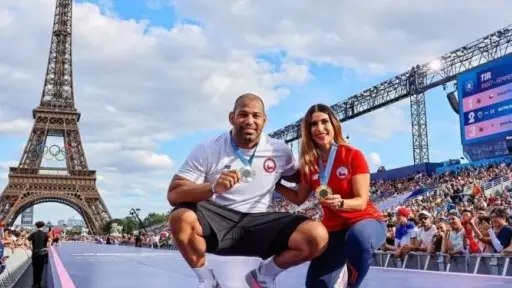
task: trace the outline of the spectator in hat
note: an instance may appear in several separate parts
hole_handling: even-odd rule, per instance
[[[434,236],[437,232],[437,228],[432,223],[432,214],[424,210],[418,213],[419,227],[418,236],[415,245],[415,251],[422,252],[427,252],[429,247],[431,246],[434,238]]]
[[[410,219],[412,215],[411,210],[405,207],[400,207],[397,211],[397,224],[398,224],[395,228],[395,247],[396,245],[395,256],[397,257],[401,257],[407,253],[414,250],[418,230],[416,226]]]
[[[446,253],[452,256],[457,255],[461,255],[465,253],[467,245],[467,240],[465,236],[465,232],[462,225],[461,221],[461,217],[460,213],[456,210],[451,210],[448,214],[448,219],[451,230],[448,235],[447,239],[445,236],[445,242],[444,249]]]

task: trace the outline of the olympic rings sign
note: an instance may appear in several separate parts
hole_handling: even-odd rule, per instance
[[[58,145],[54,145],[48,146],[42,143],[38,145],[37,144],[35,151],[32,153],[34,153],[38,156],[42,156],[45,160],[50,160],[55,159],[58,161],[63,161],[67,158],[66,157],[67,154],[72,152],[72,148],[68,145],[64,145],[63,147],[59,147]]]

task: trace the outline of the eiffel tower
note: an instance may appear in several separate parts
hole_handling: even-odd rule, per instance
[[[7,186],[0,196],[0,220],[7,224],[12,225],[19,215],[26,209],[37,204],[51,202],[64,204],[76,210],[83,218],[90,231],[95,234],[102,233],[103,224],[112,219],[109,212],[97,189],[96,182],[96,171],[89,170],[80,136],[78,123],[81,115],[75,107],[74,98],[72,72],[72,0],[57,0],[54,21],[48,64],[40,104],[33,112],[34,123],[28,140],[18,166],[10,168]],[[66,168],[41,167],[42,158],[50,155],[63,158],[58,160],[66,161]],[[46,144],[48,136],[63,138],[64,147]]]

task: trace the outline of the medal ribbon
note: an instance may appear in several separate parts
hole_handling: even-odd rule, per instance
[[[321,159],[319,159],[319,172],[320,184],[326,186],[327,186],[328,182],[331,172],[334,161],[334,160],[338,146],[337,144],[332,144],[329,154],[328,161],[325,170]]]
[[[249,159],[246,158],[243,154],[230,133],[230,140],[232,148],[234,152],[237,157],[243,164],[246,168],[250,168],[251,167],[255,154],[256,150],[255,148]]]

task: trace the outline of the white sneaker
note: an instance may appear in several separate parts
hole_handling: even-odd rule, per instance
[[[245,279],[250,288],[275,288],[276,286],[275,282],[275,278],[263,275],[261,272],[262,265],[261,264],[258,268],[251,271],[247,274],[246,275]]]
[[[216,279],[214,274],[212,270],[210,268],[210,271],[214,279],[210,280],[199,280],[199,284],[198,288],[221,288],[217,280]]]
[[[198,288],[220,288],[220,286],[216,280],[199,280],[199,283]]]

